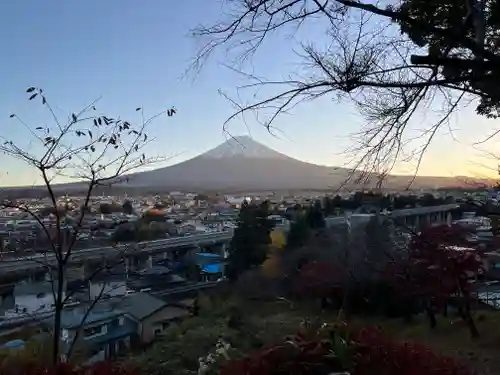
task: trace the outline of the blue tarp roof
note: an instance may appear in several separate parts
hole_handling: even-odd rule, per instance
[[[210,264],[203,267],[202,270],[203,272],[208,273],[214,274],[223,272],[222,271],[222,265],[219,263],[215,264]]]

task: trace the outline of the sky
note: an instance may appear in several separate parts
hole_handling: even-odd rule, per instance
[[[190,36],[190,30],[202,23],[210,25],[222,17],[220,0],[150,0],[141,2],[133,0],[97,0],[75,1],[51,0],[1,1],[0,8],[0,46],[2,51],[0,77],[0,136],[31,147],[27,130],[8,116],[13,112],[31,126],[45,125],[50,119],[35,103],[27,101],[25,90],[31,86],[42,87],[61,116],[78,110],[99,97],[99,110],[129,118],[136,116],[134,108],[141,106],[149,115],[174,105],[178,112],[173,118],[161,117],[149,128],[149,135],[156,140],[148,146],[147,154],[166,158],[165,166],[196,156],[226,140],[222,125],[235,109],[220,92],[235,96],[237,86],[247,83],[244,77],[227,68],[228,56],[221,51],[208,61],[198,75],[184,75],[200,44]],[[291,114],[279,118],[275,125],[279,130],[277,137],[270,134],[253,118],[234,121],[228,128],[232,135],[250,134],[255,140],[297,159],[323,165],[342,165],[347,161],[341,152],[353,144],[349,134],[358,130],[364,121],[350,105],[325,98],[296,107]],[[496,168],[497,161],[485,156],[484,150],[495,153],[497,142],[484,145],[479,151],[471,146],[473,142],[488,134],[498,125],[496,121],[486,120],[475,115],[472,107],[454,115],[450,125],[439,133],[427,153],[420,170],[421,175],[491,175]],[[285,73],[297,68],[296,41],[279,35],[268,39],[248,65],[253,71],[270,78],[283,77]],[[18,161],[0,154],[0,185],[30,185],[40,181],[33,171]],[[313,25],[302,30],[301,37],[320,43],[328,43],[327,35]],[[394,173],[412,173],[414,166],[401,164],[396,167]],[[429,118],[422,116],[418,120],[423,126]]]

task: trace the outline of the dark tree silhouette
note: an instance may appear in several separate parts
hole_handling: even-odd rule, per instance
[[[307,219],[305,215],[301,214],[291,223],[289,233],[288,231],[286,243],[286,248],[290,249],[294,248],[298,248],[305,245],[308,239],[310,230]]]
[[[102,202],[99,206],[99,210],[101,214],[111,214],[113,212],[113,208],[111,204],[103,203]]]
[[[318,199],[317,201],[315,201],[313,205],[309,207],[306,213],[306,220],[310,228],[315,229],[320,229],[325,227],[325,222],[322,208],[321,203]]]
[[[20,201],[1,200],[0,208],[15,208],[37,222],[49,245],[44,251],[45,259],[39,262],[38,266],[43,268],[51,278],[54,301],[54,310],[51,353],[54,365],[61,360],[61,354],[65,354],[69,358],[81,331],[77,331],[75,340],[63,352],[61,347],[62,315],[72,293],[65,293],[64,286],[67,280],[67,270],[71,263],[79,235],[83,230],[84,219],[89,209],[92,197],[100,187],[108,188],[118,182],[126,180],[126,174],[155,160],[145,157],[144,149],[149,143],[146,131],[149,124],[160,115],[173,115],[176,109],[167,109],[147,119],[142,108],[136,108],[140,121],[136,123],[123,120],[118,117],[100,115],[96,108],[96,100],[81,110],[68,114],[66,118],[57,115],[51,102],[42,89],[37,87],[29,87],[26,91],[29,101],[41,105],[54,121],[44,126],[30,126],[21,117],[14,113],[9,116],[12,121],[28,130],[29,137],[15,142],[4,138],[0,146],[0,150],[5,156],[22,161],[29,167],[35,178],[39,178],[43,184],[43,198],[48,197],[54,216],[53,222],[46,223],[36,209],[38,204],[31,201]],[[73,221],[71,227],[66,227],[66,219],[58,204],[58,190],[55,179],[61,176],[73,178],[82,186],[83,202],[80,211]],[[84,320],[97,301],[96,298],[88,308]],[[119,252],[115,255],[118,260],[123,253]],[[99,267],[97,272],[104,270]]]
[[[403,0],[392,5],[358,0],[235,0],[223,3],[224,17],[216,24],[198,27],[193,34],[204,42],[194,64],[198,67],[215,49],[222,48],[236,56],[233,69],[241,71],[241,61],[252,56],[269,38],[280,37],[293,33],[297,44],[286,42],[294,50],[302,46],[303,67],[287,73],[280,70],[280,78],[276,79],[261,77],[266,72],[240,72],[252,82],[242,88],[251,90],[252,99],[230,99],[237,109],[226,124],[248,112],[258,112],[257,119],[272,132],[275,118],[300,103],[327,95],[352,102],[367,119],[367,125],[357,134],[360,143],[351,149],[360,170],[375,172],[379,175],[391,169],[395,162],[413,156],[419,167],[422,157],[439,128],[448,121],[451,113],[472,101],[476,106],[476,112],[488,118],[497,118],[500,114],[500,46],[498,39],[500,28],[500,3],[493,0]],[[431,106],[439,111],[439,116],[424,129],[418,142],[405,142],[411,128],[411,120],[417,113]],[[326,47],[307,35],[294,33],[296,29],[309,22],[323,28],[330,39]],[[500,131],[493,129],[490,138]],[[238,89],[238,97],[242,98],[242,91]]]
[[[131,214],[133,213],[133,209],[132,202],[129,200],[125,200],[123,204],[122,205],[123,212],[126,214]]]
[[[323,208],[324,216],[326,217],[334,214],[336,210],[336,207],[334,202],[332,198],[328,196],[325,196],[323,200]]]
[[[125,223],[118,226],[113,233],[112,240],[112,241],[116,243],[123,242],[132,242],[137,240],[137,230],[135,226],[129,223]]]
[[[269,212],[269,204],[266,202],[259,204],[253,204],[245,201],[240,210],[238,221],[238,226],[235,230],[230,246],[228,262],[228,277],[234,281],[243,272],[261,264],[266,260],[269,247],[271,243],[270,233],[273,228],[272,222],[268,220]]]

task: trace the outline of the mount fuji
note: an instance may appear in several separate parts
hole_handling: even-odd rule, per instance
[[[239,136],[230,139],[218,146],[198,156],[175,165],[154,170],[131,174],[126,185],[132,188],[150,188],[206,190],[313,190],[334,189],[342,185],[351,173],[349,169],[316,165],[294,159],[276,151],[254,140],[248,136]],[[431,187],[456,186],[461,184],[456,178],[444,177],[417,177],[412,186],[416,188]],[[385,185],[390,188],[405,188],[411,180],[413,176],[389,176]]]
[[[119,182],[103,190],[103,194],[121,191],[132,192],[177,190],[204,191],[265,191],[280,190],[284,191],[311,190],[333,190],[341,186],[352,189],[361,188],[353,183],[345,184],[351,172],[349,169],[316,165],[295,159],[271,149],[247,136],[239,136],[230,139],[214,148],[189,160],[170,166],[153,170],[129,174],[127,182]],[[436,177],[418,176],[411,184],[412,189],[424,189],[442,187],[454,187],[463,186],[470,187],[472,183],[491,185],[491,180],[470,181],[465,177]],[[46,188],[41,186],[21,187],[2,188],[2,192],[10,197],[15,196],[24,197],[33,195],[38,196],[46,192]],[[407,188],[413,176],[391,176],[385,177],[384,188],[399,190]],[[85,192],[89,186],[85,183],[76,182],[54,185],[53,189],[59,194]],[[363,184],[363,188],[375,188],[375,182]]]

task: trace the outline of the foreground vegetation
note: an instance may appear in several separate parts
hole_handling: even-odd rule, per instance
[[[259,206],[244,206],[241,211],[239,226],[234,236],[229,258],[232,282],[227,291],[202,299],[198,316],[172,328],[165,339],[132,363],[148,373],[211,374],[326,374],[347,371],[353,375],[431,374],[499,374],[500,362],[497,357],[499,332],[495,330],[500,314],[478,303],[474,287],[484,274],[481,248],[457,251],[454,246],[465,246],[466,232],[460,228],[448,225],[427,228],[412,236],[411,241],[400,247],[387,223],[375,217],[362,232],[355,232],[348,226],[336,232],[325,231],[320,206],[316,205],[297,216],[285,242],[279,241],[265,219],[266,207],[264,203]]]
[[[342,314],[333,310],[324,310],[312,303],[303,302],[297,303],[282,299],[253,300],[219,291],[215,295],[201,296],[199,314],[169,328],[163,339],[142,353],[138,353],[115,364],[100,364],[89,369],[60,365],[56,368],[39,370],[33,365],[20,372],[19,362],[11,361],[9,366],[3,368],[2,374],[45,375],[77,375],[90,374],[94,375],[187,374],[290,374],[329,374],[334,369],[349,370],[352,375],[377,374],[383,375],[402,374],[499,374],[500,362],[498,355],[500,314],[496,311],[484,310],[476,311],[474,316],[482,336],[476,340],[471,340],[467,326],[457,317],[438,317],[437,328],[429,328],[426,315],[417,315],[412,323],[400,318],[392,319],[374,316]],[[199,372],[200,368],[207,370]]]
[[[272,374],[291,373],[291,367],[298,374],[312,373],[298,366],[327,365],[325,372],[318,370],[317,374],[329,373],[333,370],[349,370],[353,374],[472,374],[474,370],[484,374],[498,374],[492,369],[500,369],[500,359],[496,356],[500,331],[491,329],[500,318],[498,312],[482,311],[477,314],[479,329],[486,334],[479,340],[471,341],[466,327],[455,318],[441,318],[437,329],[429,329],[425,316],[419,316],[410,324],[401,319],[373,318],[362,316],[339,317],[335,311],[321,311],[309,305],[291,303],[285,300],[267,301],[249,301],[233,297],[222,301],[216,298],[206,299],[198,316],[172,327],[165,338],[145,353],[133,359],[127,366],[138,367],[149,374],[196,374],[200,366],[200,359],[209,364],[207,373],[242,374]],[[227,357],[216,353],[217,343],[221,340],[230,344]],[[303,346],[304,351],[299,354],[294,346],[288,347],[287,341],[292,341],[298,346]],[[319,344],[327,345],[320,350]],[[271,354],[274,350],[280,353]]]
[[[499,374],[500,361],[496,356],[500,334],[496,329],[500,314],[480,304],[476,292],[476,285],[484,276],[483,255],[487,248],[455,248],[466,245],[466,233],[462,228],[446,225],[426,228],[401,245],[390,222],[376,216],[364,227],[352,228],[348,225],[326,231],[321,204],[298,211],[286,239],[268,220],[268,206],[265,202],[258,205],[245,204],[241,209],[238,226],[231,243],[228,260],[229,284],[220,284],[216,290],[199,296],[192,317],[170,327],[164,337],[147,350],[112,365],[85,369],[65,366],[40,372],[35,362],[9,357],[7,370],[23,370],[11,374],[82,374],[89,371],[95,375],[128,374],[206,374],[238,375],[325,374],[346,371],[353,375],[479,374],[490,375]]]

